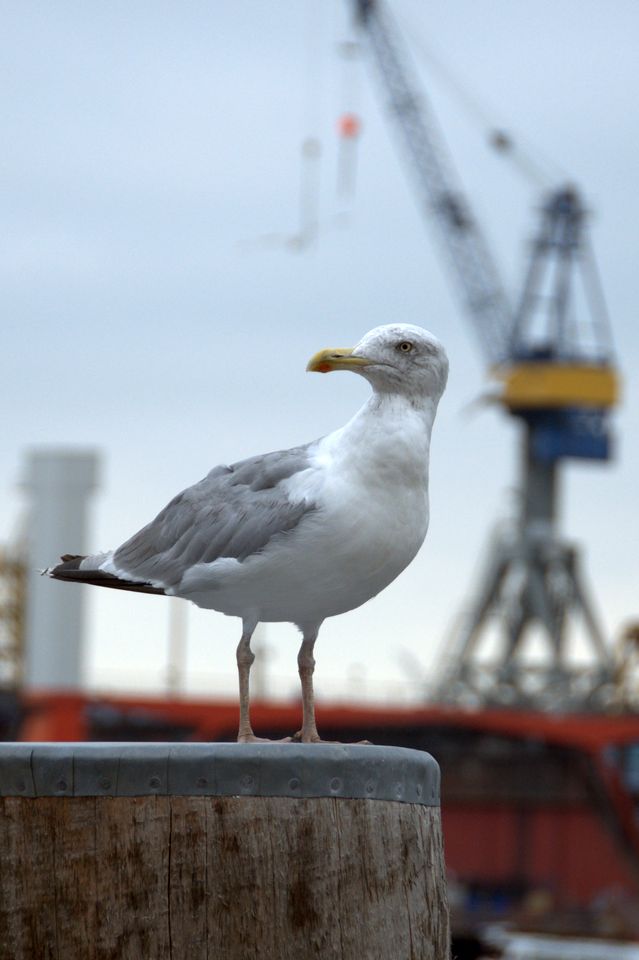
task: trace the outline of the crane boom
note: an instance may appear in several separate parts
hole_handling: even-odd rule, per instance
[[[405,150],[424,210],[434,217],[439,227],[438,234],[447,260],[487,361],[492,364],[500,362],[507,353],[513,313],[488,247],[466,199],[453,166],[425,99],[411,75],[407,58],[401,48],[401,41],[388,12],[377,0],[355,0],[357,20],[366,33],[389,100],[390,112],[403,139]]]

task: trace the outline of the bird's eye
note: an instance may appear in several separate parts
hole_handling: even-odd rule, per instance
[[[408,353],[413,349],[413,344],[409,341],[402,341],[397,344],[396,349],[401,352]]]

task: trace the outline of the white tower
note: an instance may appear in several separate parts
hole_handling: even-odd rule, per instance
[[[51,448],[34,450],[27,457],[24,485],[29,495],[29,511],[27,531],[27,564],[26,657],[25,684],[31,688],[78,689],[82,680],[82,666],[85,590],[77,585],[55,582],[39,575],[39,571],[57,562],[61,554],[87,553],[87,518],[89,497],[96,487],[98,471],[98,454],[91,450]]]

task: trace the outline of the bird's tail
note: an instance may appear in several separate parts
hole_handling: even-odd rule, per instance
[[[88,559],[84,556],[67,554],[61,557],[62,562],[43,571],[43,574],[55,579],[70,582],[77,582],[118,589],[152,594],[165,595],[165,591],[147,582],[137,582],[105,572],[97,567],[82,567],[82,561]]]

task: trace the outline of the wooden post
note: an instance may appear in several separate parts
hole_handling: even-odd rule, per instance
[[[0,744],[0,960],[206,960],[448,960],[449,932],[439,806],[439,769],[430,755],[408,749],[354,745],[232,744],[23,744]]]

